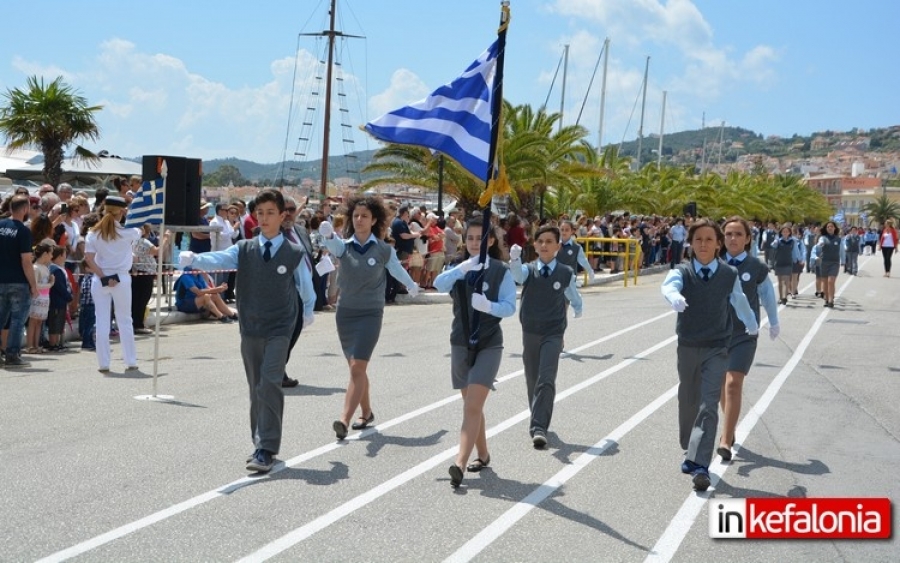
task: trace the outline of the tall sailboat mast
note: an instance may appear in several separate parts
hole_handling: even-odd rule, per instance
[[[638,135],[637,164],[637,170],[640,170],[641,162],[641,156],[643,137],[644,116],[645,112],[647,87],[648,76],[650,57],[648,56],[646,60],[643,87],[642,102],[640,124]]]
[[[568,60],[569,46],[567,43],[564,47],[564,54],[563,71],[561,92],[560,105],[560,116],[558,130],[562,130],[563,124],[566,90],[567,72]]]
[[[602,152],[602,141],[604,122],[604,118],[606,95],[608,60],[608,54],[610,39],[606,38],[604,42],[603,50],[604,56],[603,70],[601,86],[600,109],[600,114],[598,132],[598,141],[597,148],[598,152]]]
[[[320,182],[320,194],[324,196],[326,194],[329,166],[330,136],[331,105],[333,85],[334,55],[335,40],[339,37],[361,38],[361,36],[346,34],[335,29],[336,7],[336,0],[331,0],[329,14],[329,29],[315,33],[301,33],[302,36],[322,36],[327,38],[327,53],[324,110],[324,122],[322,156],[322,166]]]
[[[665,115],[666,103],[667,91],[664,90],[662,100],[662,109],[661,113],[660,130],[659,142],[658,151],[658,159],[657,163],[658,169],[661,168],[661,164],[663,153],[663,143],[664,131]]]

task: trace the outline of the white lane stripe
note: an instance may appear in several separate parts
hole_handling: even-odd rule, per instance
[[[731,464],[724,465],[716,455],[710,467],[711,487],[706,492],[693,494],[686,499],[679,510],[646,558],[644,562],[668,562],[673,558],[683,540],[692,527],[702,509],[714,491],[717,484]],[[740,452],[740,445],[759,421],[799,362],[802,358],[813,339],[823,324],[830,310],[826,308],[817,318],[789,360],[776,376],[761,397],[736,428],[734,453]],[[839,297],[854,279],[850,277],[835,294]]]
[[[281,471],[330,452],[343,445],[339,443],[330,443],[277,464],[268,475],[260,477],[244,477],[211,491],[206,492],[182,502],[163,509],[138,520],[134,521],[42,558],[37,563],[58,563],[85,553],[130,534],[233,492],[252,482],[271,477]],[[379,432],[440,408],[460,399],[460,394],[455,394],[370,428],[358,434],[348,436],[347,441],[355,440]],[[593,347],[660,320],[675,313],[667,312],[624,328],[562,354],[562,358]],[[524,370],[519,370],[498,379],[496,383],[502,383],[523,374]]]
[[[488,546],[573,477],[612,446],[618,444],[621,439],[660,408],[677,394],[677,384],[647,405],[582,454],[572,463],[557,473],[489,525],[444,561],[448,563],[458,563],[470,561]]]
[[[452,458],[458,451],[457,445],[436,455],[374,488],[348,501],[316,519],[264,546],[255,552],[239,560],[239,563],[261,562],[276,556],[327,527],[409,481],[427,472],[442,462]],[[584,389],[604,379],[676,341],[677,337],[673,336],[566,390],[556,396],[555,403]],[[525,410],[486,431],[487,437],[491,437],[530,417],[530,410]]]

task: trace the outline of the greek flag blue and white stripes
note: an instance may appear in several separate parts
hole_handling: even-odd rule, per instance
[[[164,217],[165,185],[165,178],[161,177],[153,181],[144,181],[139,191],[134,196],[127,213],[125,228],[138,228],[147,223],[158,225],[163,223]]]
[[[492,118],[492,90],[497,68],[498,42],[495,42],[468,67],[464,73],[449,84],[440,87],[423,100],[390,112],[366,124],[364,129],[379,140],[392,143],[424,146],[445,154],[479,179],[487,182]]]

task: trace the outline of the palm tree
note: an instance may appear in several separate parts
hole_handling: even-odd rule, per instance
[[[0,131],[6,136],[9,148],[24,148],[30,146],[39,146],[44,156],[44,181],[54,186],[58,185],[62,174],[62,163],[66,147],[79,139],[99,140],[99,128],[93,115],[101,110],[103,106],[89,106],[86,99],[78,94],[59,77],[46,86],[43,79],[33,76],[28,78],[26,89],[10,89],[3,95],[9,103],[0,109]],[[78,145],[75,149],[76,157],[92,160],[97,158],[96,154]]]
[[[893,201],[884,194],[872,202],[868,203],[862,207],[861,211],[865,212],[868,216],[868,226],[874,223],[883,226],[888,219],[900,220],[900,203]]]

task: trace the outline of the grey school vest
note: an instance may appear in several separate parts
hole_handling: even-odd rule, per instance
[[[450,337],[451,345],[468,346],[468,336],[464,328],[462,320],[462,307],[466,306],[470,328],[475,312],[471,305],[471,298],[474,287],[464,278],[455,283],[451,293],[453,297],[453,318]],[[503,334],[500,325],[501,319],[492,315],[484,313],[479,313],[479,349],[503,345]],[[491,301],[497,301],[501,284],[508,271],[507,266],[499,260],[491,259],[487,270],[480,279],[484,295]]]
[[[563,334],[567,327],[567,318],[568,302],[565,292],[575,274],[572,268],[559,262],[559,255],[557,255],[557,265],[547,278],[541,277],[537,261],[528,264],[529,274],[523,285],[519,312],[519,316],[524,332],[543,335],[558,334]]]
[[[376,240],[364,253],[360,253],[353,242],[346,243],[344,254],[340,258],[340,269],[338,277],[338,284],[340,291],[338,299],[338,307],[357,310],[383,310],[385,301],[386,275],[386,267],[394,251],[392,247],[380,240]]]
[[[823,263],[840,263],[840,248],[841,240],[839,236],[832,237],[828,235],[823,235],[824,243],[821,254],[821,259]]]
[[[775,249],[774,264],[776,267],[781,266],[791,266],[793,263],[793,250],[795,242],[793,239],[789,239],[786,243],[783,239],[779,239],[778,245]]]
[[[241,334],[252,336],[291,336],[298,314],[299,298],[293,276],[294,271],[303,259],[303,249],[285,239],[277,251],[268,262],[263,260],[258,237],[252,239],[238,241],[238,262],[239,274],[236,279],[237,304],[240,312],[239,323]]]
[[[853,254],[858,254],[860,246],[860,237],[857,235],[848,235],[847,240],[847,244],[846,253]]]
[[[565,265],[569,267],[574,271],[577,271],[577,266],[579,253],[583,252],[582,246],[575,242],[570,243],[572,244],[565,244],[561,245],[560,249],[557,253],[556,258],[557,262]]]
[[[683,281],[682,293],[688,305],[684,312],[677,314],[676,331],[680,345],[695,347],[724,347],[730,342],[732,327],[729,298],[738,274],[736,269],[719,260],[717,272],[705,283],[694,271],[693,263],[678,265]]]
[[[740,264],[736,266],[741,284],[742,290],[748,300],[751,307],[755,314],[758,324],[760,319],[760,303],[758,287],[768,276],[768,269],[766,265],[759,260],[748,255],[746,259]],[[730,307],[731,317],[733,327],[732,334],[737,335],[746,333],[746,327],[742,321],[738,318],[736,312],[733,307]]]

